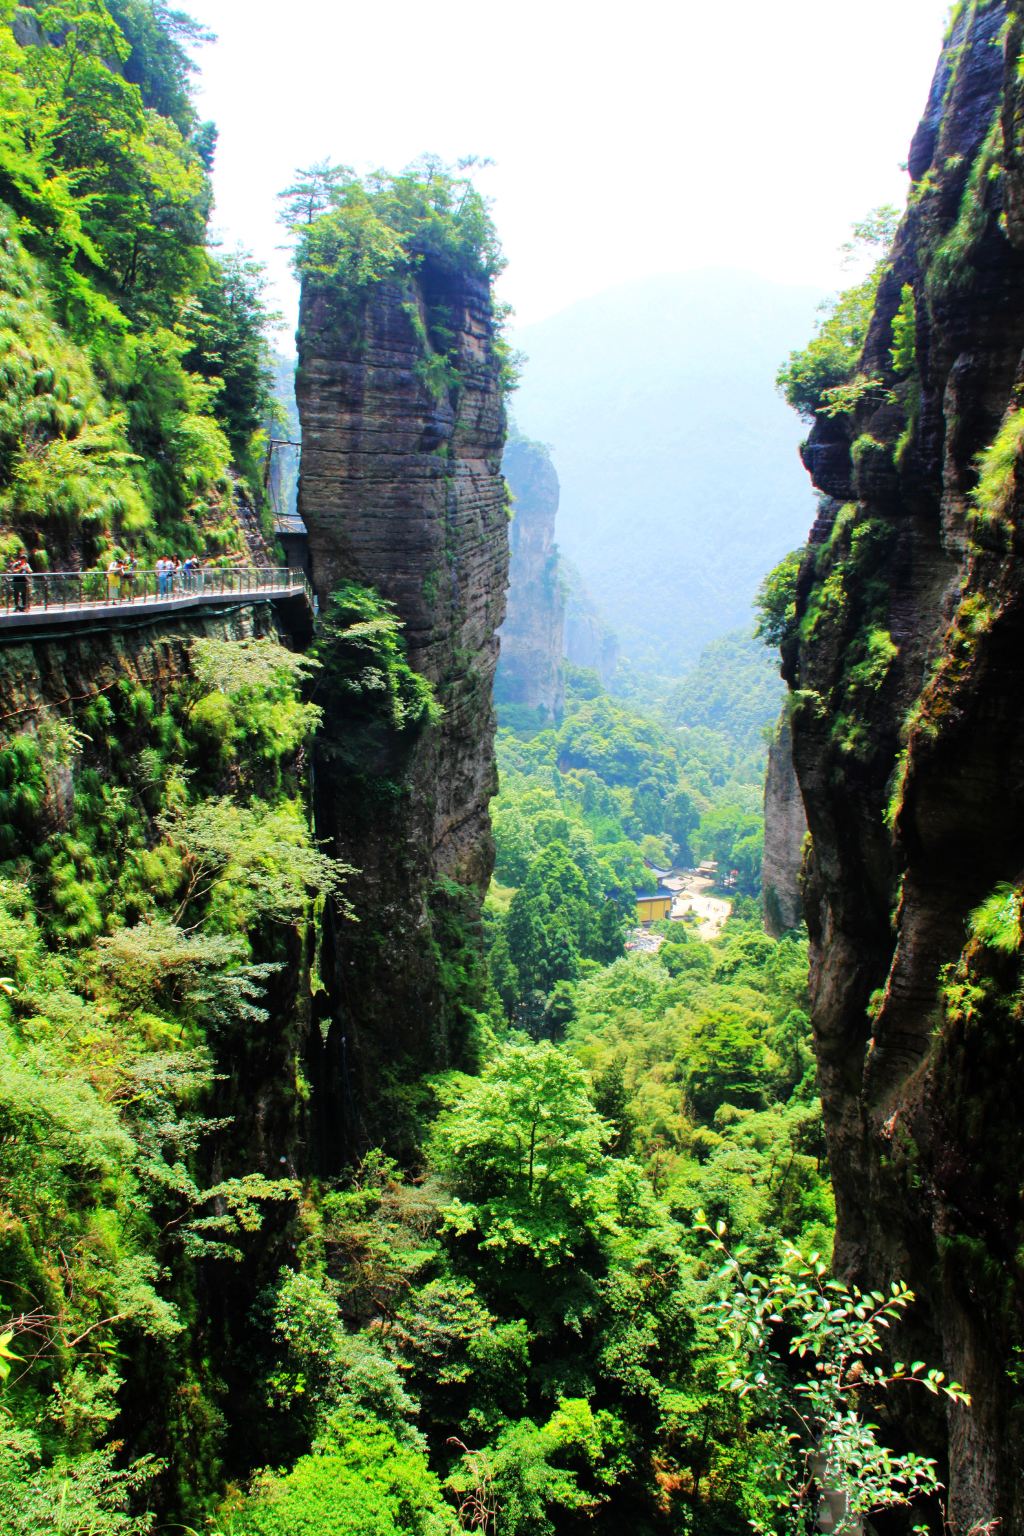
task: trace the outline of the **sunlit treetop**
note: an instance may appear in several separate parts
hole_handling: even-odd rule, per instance
[[[477,162],[468,159],[450,167],[433,157],[423,157],[396,176],[379,170],[360,178],[349,168],[325,161],[298,172],[295,180],[281,195],[281,219],[296,235],[295,267],[301,276],[333,281],[360,290],[384,279],[401,276],[417,268],[426,259],[443,270],[468,272],[490,280],[502,270],[504,262],[488,203],[467,174]]]

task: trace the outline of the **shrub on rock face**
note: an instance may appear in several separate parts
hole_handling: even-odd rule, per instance
[[[841,294],[826,311],[812,339],[805,348],[792,352],[777,374],[777,386],[786,401],[809,422],[819,413],[827,415],[845,414],[880,383],[856,374],[874,308],[875,298],[897,227],[898,215],[894,207],[880,207],[854,227],[852,239],[844,249],[851,254],[873,253],[876,261],[865,280]],[[905,327],[895,339],[902,361],[906,356],[908,343]]]
[[[333,593],[318,627],[315,655],[322,667],[319,694],[331,703],[321,738],[321,754],[341,771],[355,774],[380,773],[395,767],[418,732],[440,720],[441,711],[430,682],[408,663],[402,623],[392,605],[372,588],[346,582]]]

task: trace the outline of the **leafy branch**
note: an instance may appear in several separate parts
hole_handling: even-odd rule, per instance
[[[805,1532],[807,1516],[825,1499],[840,1519],[850,1522],[891,1507],[909,1507],[921,1497],[937,1496],[942,1488],[934,1459],[911,1452],[895,1454],[880,1443],[878,1426],[867,1417],[871,1404],[894,1386],[915,1385],[964,1407],[971,1405],[968,1392],[943,1372],[921,1361],[886,1363],[883,1357],[883,1334],[899,1321],[915,1298],[904,1282],[895,1279],[887,1290],[864,1291],[834,1278],[822,1258],[787,1246],[780,1271],[766,1278],[751,1271],[746,1250],[727,1247],[724,1222],[712,1228],[701,1211],[696,1224],[719,1262],[713,1281],[716,1296],[706,1309],[716,1317],[727,1346],[727,1387],[744,1399],[757,1395],[770,1426],[771,1453],[764,1467],[763,1493],[770,1516],[751,1520],[758,1534]]]

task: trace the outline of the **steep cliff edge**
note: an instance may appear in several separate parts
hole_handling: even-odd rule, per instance
[[[465,1059],[474,1022],[450,971],[455,953],[479,919],[479,906],[493,863],[488,804],[496,788],[491,696],[508,573],[508,517],[500,467],[505,428],[502,361],[488,277],[477,262],[419,249],[400,269],[361,289],[308,272],[302,290],[297,391],[303,442],[299,508],[308,528],[313,580],[323,610],[347,583],[374,590],[395,607],[413,671],[433,685],[441,719],[340,763],[326,753],[318,765],[318,822],[339,855],[359,870],[349,893],[364,921],[336,926],[328,970],[341,1071],[357,1080],[341,1144],[360,1140],[368,1104],[380,1101],[384,1075],[401,1078]],[[326,737],[346,735],[346,702],[327,701]]]
[[[915,1329],[974,1395],[973,1408],[950,1407],[947,1423],[917,1428],[948,1461],[950,1518],[957,1533],[996,1519],[1004,1532],[1024,1529],[1024,1428],[1020,1390],[1024,1319],[1021,1093],[1021,891],[1024,872],[1024,719],[1021,714],[1024,625],[1019,559],[1024,545],[1024,367],[1024,105],[1019,64],[1024,33],[1017,4],[959,6],[909,158],[914,189],[877,294],[858,369],[809,401],[816,421],[802,457],[824,499],[800,573],[783,662],[793,696],[793,753],[813,842],[804,876],[816,1042],[839,1217],[837,1263],[842,1271],[878,1284],[899,1273],[919,1292]]]
[[[558,553],[554,541],[559,495],[558,476],[544,445],[517,437],[508,444],[502,464],[513,500],[513,519],[510,531],[511,550],[508,613],[500,635],[501,648],[496,684],[496,701],[531,711],[541,725],[559,720],[564,704],[563,647],[565,620],[565,600],[559,577]]]

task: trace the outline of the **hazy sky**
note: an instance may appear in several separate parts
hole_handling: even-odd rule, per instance
[[[882,201],[903,201],[907,177],[901,171],[937,57],[949,0],[674,0],[624,0],[611,9],[589,0],[524,0],[500,8],[483,0],[396,0],[338,5],[311,0],[183,0],[184,7],[218,34],[219,42],[201,49],[201,111],[219,124],[215,222],[229,245],[239,240],[270,265],[289,323],[278,344],[289,349],[296,305],[273,196],[299,167],[328,156],[358,169],[398,169],[426,150],[448,159],[474,153],[496,161],[478,180],[489,197],[509,262],[501,287],[523,326],[577,299],[646,274],[721,265],[751,269],[778,280],[834,289],[843,282],[835,254],[852,221]]]

